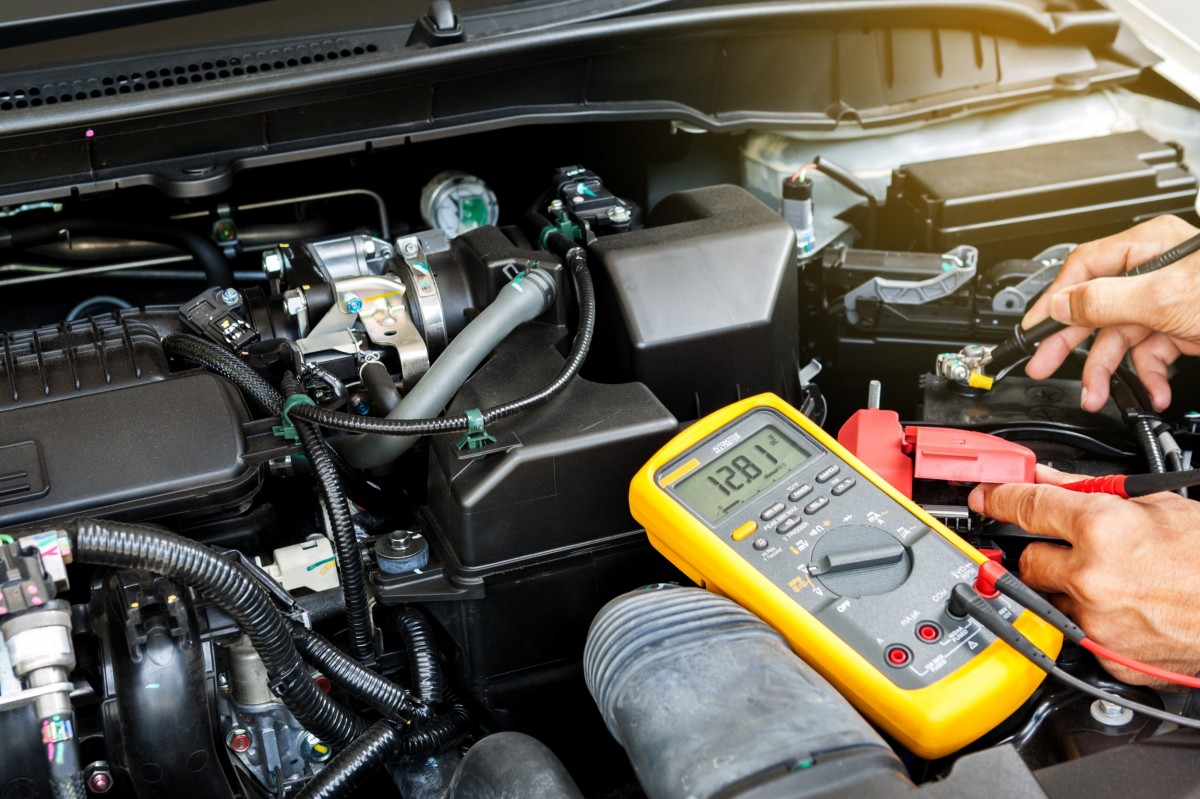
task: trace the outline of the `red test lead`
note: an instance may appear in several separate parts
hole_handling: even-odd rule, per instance
[[[1075,492],[1108,494],[1128,498],[1145,496],[1157,493],[1170,492],[1180,489],[1200,485],[1200,470],[1183,471],[1134,475],[1111,475],[1089,478],[1059,486]]]

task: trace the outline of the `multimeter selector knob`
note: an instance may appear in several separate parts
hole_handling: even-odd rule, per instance
[[[869,595],[885,594],[898,589],[907,579],[912,569],[912,557],[908,548],[883,529],[862,525],[831,529],[813,547],[808,573],[818,578],[824,587],[835,594],[854,598]]]

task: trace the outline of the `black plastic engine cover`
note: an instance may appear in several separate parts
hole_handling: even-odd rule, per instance
[[[216,511],[240,505],[255,495],[261,480],[258,466],[246,458],[249,449],[244,425],[250,417],[234,387],[218,376],[200,372],[189,372],[153,382],[0,411],[0,528],[63,518],[83,513],[138,520],[201,510]]]
[[[601,238],[595,245],[598,318],[595,341],[585,374],[603,381],[642,381],[679,420],[695,419],[746,396],[769,391],[794,400],[798,389],[798,295],[794,232],[780,216],[739,187],[726,185],[681,192],[667,197],[651,212],[646,229]]]

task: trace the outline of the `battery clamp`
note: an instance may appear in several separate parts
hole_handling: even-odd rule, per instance
[[[697,583],[732,598],[776,628],[797,653],[827,678],[860,710],[917,755],[931,759],[954,752],[998,725],[1024,702],[1045,677],[1042,671],[972,620],[951,614],[948,602],[955,584],[973,584],[986,557],[939,523],[804,416],[775,395],[765,394],[738,402],[699,421],[672,440],[645,465],[631,484],[630,507],[655,547]],[[1007,597],[986,600],[1049,657],[1057,656],[1063,639],[1055,629]]]

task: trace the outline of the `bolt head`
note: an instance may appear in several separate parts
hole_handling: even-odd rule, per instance
[[[229,733],[227,737],[227,744],[231,750],[238,754],[243,753],[249,750],[253,742],[249,733],[244,729],[240,728],[236,728]]]
[[[302,756],[310,762],[317,763],[322,763],[327,761],[331,758],[333,753],[331,747],[309,732],[303,732],[299,742]]]
[[[364,253],[370,256],[374,255],[376,251],[376,246],[374,240],[370,238],[366,238],[363,242],[363,247]]]
[[[363,301],[355,294],[348,292],[342,294],[341,299],[348,313],[358,313],[363,307]]]
[[[306,299],[302,290],[298,289],[291,289],[283,293],[285,309],[288,315],[292,316],[296,316],[303,312],[306,308]]]
[[[409,239],[401,242],[400,246],[402,254],[407,257],[413,257],[417,255],[419,251],[418,245],[415,239]]]
[[[234,305],[240,300],[240,293],[234,288],[228,288],[221,292],[220,298],[226,305]]]
[[[264,253],[262,257],[262,268],[265,274],[269,277],[277,277],[283,274],[284,264],[282,254],[277,250],[272,250]]]
[[[88,777],[87,786],[91,792],[99,794],[107,793],[112,787],[112,779],[110,774],[104,770],[96,770]]]
[[[630,221],[631,217],[629,209],[623,206],[614,206],[606,212],[607,217],[613,222],[619,224],[623,224]]]
[[[564,208],[564,202],[560,199],[555,199],[549,204],[548,209],[550,212],[555,213],[562,211]]]

